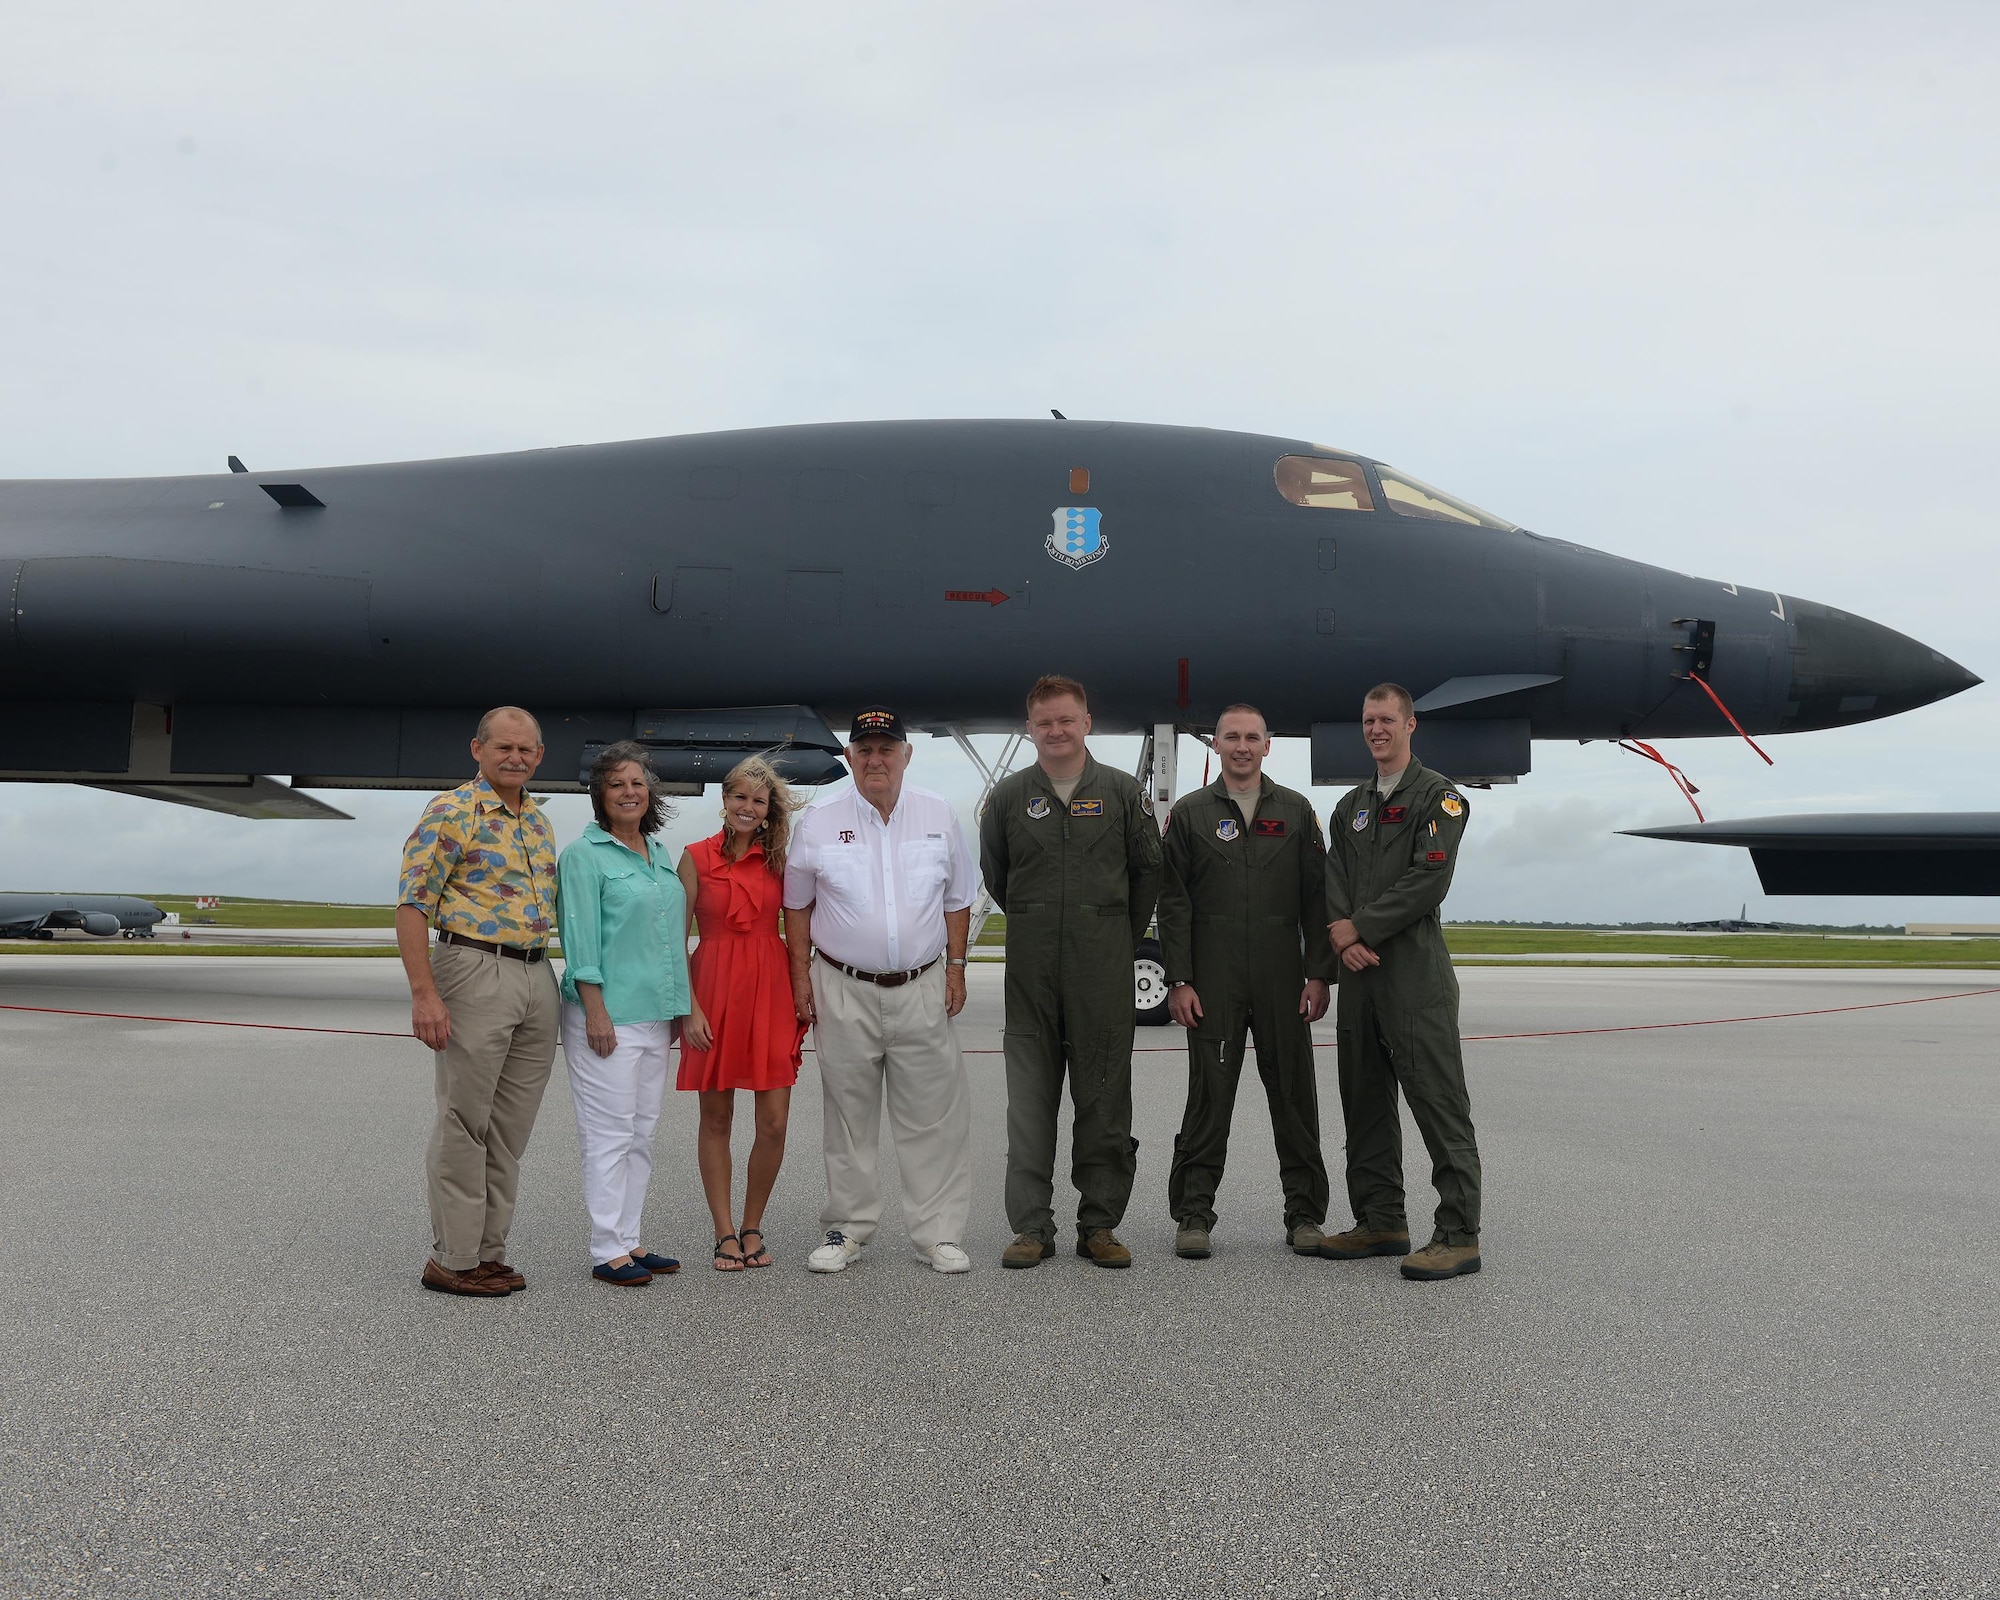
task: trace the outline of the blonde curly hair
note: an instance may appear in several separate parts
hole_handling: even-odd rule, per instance
[[[769,870],[782,877],[791,833],[792,814],[802,805],[766,756],[756,755],[744,759],[731,769],[721,783],[725,798],[732,785],[743,787],[747,792],[762,789],[769,794],[769,808],[760,835]]]

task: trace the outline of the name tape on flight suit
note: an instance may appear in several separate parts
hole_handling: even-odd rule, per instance
[[[1384,824],[1397,824],[1405,820],[1407,813],[1406,807],[1401,805],[1385,807],[1382,811],[1381,819]]]
[[[1259,818],[1252,825],[1253,831],[1256,835],[1266,837],[1283,837],[1286,833],[1286,822],[1280,818]]]
[[[1077,799],[1070,802],[1070,814],[1075,817],[1100,816],[1104,816],[1104,802],[1100,799]]]

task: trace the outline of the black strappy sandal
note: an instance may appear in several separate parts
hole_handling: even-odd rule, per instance
[[[753,1270],[770,1267],[773,1263],[773,1259],[764,1243],[764,1231],[760,1228],[744,1228],[738,1244],[743,1251],[742,1259],[746,1269]],[[752,1233],[758,1234],[760,1245],[753,1251],[747,1247],[747,1236]],[[764,1258],[760,1261],[756,1260],[757,1255]]]
[[[713,1255],[715,1270],[724,1272],[745,1270],[745,1259],[741,1253],[741,1242],[737,1234],[733,1233],[719,1237],[716,1241]],[[724,1247],[730,1243],[738,1243],[739,1253],[735,1255],[728,1254]],[[723,1265],[723,1263],[733,1263],[733,1265]]]

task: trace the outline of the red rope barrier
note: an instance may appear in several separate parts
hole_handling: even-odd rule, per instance
[[[1461,1036],[1463,1042],[1488,1042],[1541,1038],[1553,1038],[1739,1024],[1843,1014],[2000,994],[2000,986],[1888,1001],[1743,1016],[1480,1035]],[[0,1003],[0,1010],[112,1020],[133,1020],[174,1024],[409,1040],[412,1034],[399,1032],[124,1013]],[[1182,1053],[1182,1046],[1136,1046],[1134,1053]],[[961,1050],[964,1055],[999,1055],[1005,1053],[996,1047]],[[1334,1041],[1315,1041],[1315,1048],[1335,1049]]]

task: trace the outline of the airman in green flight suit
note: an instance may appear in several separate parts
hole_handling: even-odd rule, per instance
[[[1428,1281],[1479,1271],[1481,1172],[1459,1042],[1458,987],[1442,932],[1440,909],[1451,882],[1470,807],[1448,778],[1424,767],[1410,751],[1417,722],[1409,692],[1396,684],[1381,684],[1363,702],[1363,731],[1378,774],[1343,797],[1329,821],[1327,884],[1330,938],[1341,962],[1336,1013],[1339,1075],[1346,1129],[1347,1184],[1357,1226],[1325,1240],[1318,1253],[1336,1260],[1400,1254],[1403,1277]],[[1411,1254],[1403,1186],[1399,1087],[1430,1152],[1439,1200],[1431,1243]]]
[[[1158,915],[1172,1019],[1188,1029],[1189,1091],[1169,1182],[1168,1205],[1177,1222],[1176,1253],[1186,1259],[1206,1259],[1247,1036],[1252,1040],[1272,1119],[1284,1197],[1285,1240],[1298,1255],[1314,1255],[1322,1242],[1329,1187],[1321,1146],[1311,1023],[1325,1016],[1337,960],[1326,933],[1325,846],[1308,798],[1271,782],[1261,771],[1270,746],[1267,724],[1256,708],[1237,704],[1220,713],[1212,740],[1223,770],[1215,783],[1176,802],[1164,839],[1165,874]]]
[[[1135,947],[1152,919],[1160,881],[1160,832],[1136,780],[1092,760],[1085,742],[1091,724],[1084,689],[1072,679],[1044,676],[1028,694],[1028,726],[1038,763],[996,784],[980,823],[981,863],[987,887],[1007,919],[1004,1044],[1008,1097],[1008,1164],[1004,1198],[1016,1238],[1002,1253],[1003,1266],[1032,1267],[1054,1253],[1053,1172],[1063,1080],[1067,1069],[1073,1106],[1072,1177],[1079,1192],[1078,1253],[1102,1267],[1129,1267],[1131,1252],[1114,1235],[1130,1197],[1137,1159],[1131,1133]]]

